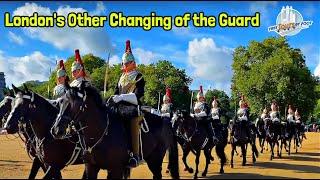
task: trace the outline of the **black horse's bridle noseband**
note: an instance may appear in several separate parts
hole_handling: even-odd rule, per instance
[[[107,125],[102,135],[93,146],[89,147],[89,145],[88,147],[85,141],[84,134],[83,130],[87,128],[87,126],[83,127],[81,121],[76,121],[80,115],[80,114],[84,112],[87,107],[86,103],[87,95],[86,91],[84,91],[84,94],[77,92],[77,96],[81,98],[82,99],[82,103],[79,109],[73,118],[67,116],[63,116],[61,112],[59,113],[58,117],[62,117],[67,118],[70,120],[71,119],[70,123],[69,125],[74,127],[74,128],[77,133],[81,147],[84,151],[91,153],[94,148],[102,141],[104,136],[108,134],[109,121],[108,119],[107,121]],[[67,103],[65,105],[63,112],[65,111],[70,102],[68,100]],[[79,129],[76,129],[77,125],[79,125]],[[107,118],[109,119],[108,116],[107,114]]]
[[[185,132],[184,133],[182,136],[182,138],[189,142],[191,141],[191,140],[198,130],[197,127],[198,127],[198,123],[197,123],[196,119],[192,118],[193,122],[194,120],[195,126],[194,131],[193,131],[191,136],[188,137],[186,134],[186,131],[184,127],[183,128]],[[184,118],[185,117],[181,114],[179,115],[181,119],[182,117],[183,121],[182,119],[182,123],[183,125]],[[180,133],[182,134],[181,131]]]

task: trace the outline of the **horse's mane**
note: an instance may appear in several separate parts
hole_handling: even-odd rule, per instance
[[[53,109],[57,111],[59,110],[54,106],[54,105],[49,102],[49,100],[37,93],[33,92],[30,93],[34,93],[35,101],[36,102],[40,104],[41,104],[42,107],[50,108],[50,110],[54,110]]]
[[[100,109],[101,110],[105,111],[106,109],[105,103],[104,102],[99,92],[95,87],[91,86],[86,86],[85,89],[86,93],[88,93],[88,95],[92,96],[93,100],[94,98],[94,103],[95,101],[97,105]]]

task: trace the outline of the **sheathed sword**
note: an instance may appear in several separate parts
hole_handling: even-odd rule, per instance
[[[104,83],[104,94],[103,92],[104,95],[104,99],[106,97],[106,93],[107,83],[108,72],[109,66],[110,53],[109,52],[107,61],[106,66],[105,76]]]
[[[191,96],[190,109],[190,113],[194,112],[192,111],[193,109],[193,91],[191,90],[192,93]]]
[[[160,106],[161,96],[161,92],[159,90],[158,95],[158,112],[160,112]]]

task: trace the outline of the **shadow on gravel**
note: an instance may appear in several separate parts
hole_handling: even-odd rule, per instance
[[[254,165],[258,167],[269,168],[278,169],[291,170],[299,172],[299,171],[303,173],[320,173],[320,168],[318,166],[304,165],[290,164],[284,163],[266,162],[258,162]]]
[[[4,162],[5,163],[30,163],[30,161],[21,161],[7,160],[0,160],[0,163]]]
[[[306,152],[300,152],[296,153],[293,154],[296,154],[301,155],[314,156],[320,157],[320,153]]]
[[[208,179],[293,179],[291,178],[284,177],[278,176],[268,176],[256,174],[250,173],[228,173],[224,174],[210,175],[206,177],[203,178]]]
[[[296,161],[307,161],[316,162],[320,161],[320,158],[311,157],[307,156],[299,156],[291,155],[289,156],[282,156],[281,160],[282,159],[286,159]]]

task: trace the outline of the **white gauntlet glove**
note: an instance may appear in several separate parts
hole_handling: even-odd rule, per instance
[[[116,103],[120,102],[121,100],[122,102],[122,96],[120,95],[116,95],[114,96],[113,97],[113,101]]]

